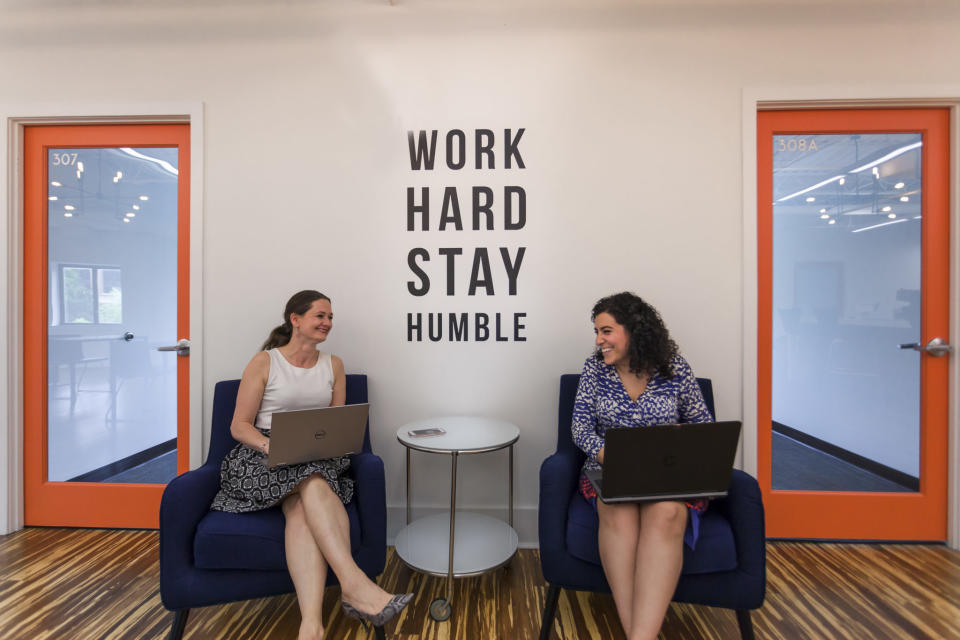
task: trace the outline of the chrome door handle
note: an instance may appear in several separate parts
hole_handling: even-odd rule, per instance
[[[922,352],[926,352],[935,357],[941,357],[951,352],[953,347],[941,338],[935,337],[928,342],[924,347],[918,343],[904,343],[899,345],[899,349],[910,349]]]
[[[176,351],[178,356],[187,357],[190,353],[190,341],[187,339],[180,339],[176,345],[156,347],[158,351]]]
[[[131,341],[135,337],[133,333],[132,333],[128,331],[123,334],[122,339],[127,342]]]

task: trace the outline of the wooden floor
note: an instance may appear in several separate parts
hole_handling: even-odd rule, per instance
[[[960,554],[942,546],[835,544],[771,542],[768,547],[768,584],[766,604],[752,614],[757,638],[790,640],[830,638],[873,639],[960,639]],[[161,604],[158,591],[157,532],[147,531],[31,528],[0,538],[0,639],[165,639],[173,616]],[[386,571],[380,581],[388,590],[417,592],[413,603],[387,629],[387,637],[398,640],[491,639],[536,639],[546,590],[536,550],[522,550],[509,567],[481,577],[456,580],[452,619],[441,624],[431,620],[427,612],[430,601],[442,594],[444,581],[414,573],[400,563],[391,548]],[[295,638],[300,616],[293,595],[199,609],[190,613],[186,639],[256,639]],[[561,639],[623,638],[610,596],[567,592],[560,599],[553,637]],[[737,625],[732,611],[671,604],[661,638],[738,638]],[[374,636],[340,613],[338,589],[328,589],[324,605],[329,638],[352,640]]]

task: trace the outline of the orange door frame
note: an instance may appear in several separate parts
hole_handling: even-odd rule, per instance
[[[947,536],[948,414],[948,357],[921,356],[921,417],[920,490],[915,493],[872,493],[771,490],[772,270],[772,140],[775,135],[914,132],[923,134],[922,159],[922,342],[937,335],[949,341],[949,241],[950,109],[909,109],[759,111],[757,121],[758,235],[757,469],[767,515],[767,535],[773,537],[828,539],[918,540],[943,541]]]
[[[177,337],[189,337],[189,283],[190,225],[189,221],[190,129],[188,124],[29,126],[24,128],[24,262],[23,337],[24,363],[24,521],[27,526],[55,526],[157,528],[159,504],[164,485],[67,482],[47,482],[47,309],[48,287],[47,216],[47,148],[60,148],[177,146],[179,150],[177,282]],[[180,474],[189,468],[189,358],[177,358],[177,469]]]

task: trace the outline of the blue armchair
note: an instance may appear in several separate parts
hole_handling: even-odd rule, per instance
[[[735,609],[742,639],[752,640],[754,636],[749,611],[762,605],[765,593],[765,548],[764,515],[760,489],[756,480],[742,471],[734,470],[727,498],[713,500],[702,520],[696,551],[685,547],[682,574],[673,597],[674,601]],[[567,374],[561,377],[559,408],[557,451],[543,462],[540,473],[539,520],[539,540],[542,571],[549,587],[541,623],[540,640],[549,639],[561,588],[599,592],[610,592],[601,566],[597,541],[598,521],[596,513],[578,491],[579,472],[585,456],[572,442],[570,428],[579,375]],[[711,380],[697,379],[711,414],[715,415]]]
[[[160,510],[160,592],[163,605],[175,614],[169,639],[178,640],[182,637],[190,608],[219,604],[292,592],[294,588],[286,567],[284,544],[284,517],[279,506],[257,512],[238,514],[208,511],[219,486],[221,460],[236,443],[229,432],[240,380],[220,381],[215,387],[210,446],[206,462],[199,468],[181,475],[170,482],[163,493]],[[356,482],[354,499],[346,506],[350,524],[351,551],[358,565],[373,581],[384,570],[386,555],[386,508],[384,467],[381,459],[372,453],[368,428],[362,453],[352,456],[350,469]],[[365,375],[347,375],[346,403],[353,404],[367,402],[367,380]],[[337,583],[331,571],[328,575],[328,585]],[[379,640],[384,638],[383,628],[376,628]]]

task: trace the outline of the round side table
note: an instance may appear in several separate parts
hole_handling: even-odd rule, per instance
[[[404,425],[397,430],[397,438],[406,448],[406,526],[397,534],[395,545],[398,556],[410,568],[428,574],[446,578],[446,597],[434,600],[430,606],[431,617],[438,621],[448,620],[451,612],[453,578],[478,575],[504,566],[512,559],[518,549],[518,536],[513,528],[514,506],[514,445],[519,437],[519,427],[508,422],[487,418],[467,416],[445,416],[415,421]],[[487,453],[509,447],[509,498],[508,523],[479,513],[456,512],[457,463],[459,455]],[[411,450],[451,455],[450,503],[449,514],[438,514],[411,521]],[[438,427],[446,431],[442,435],[422,437],[409,435],[411,431]]]

